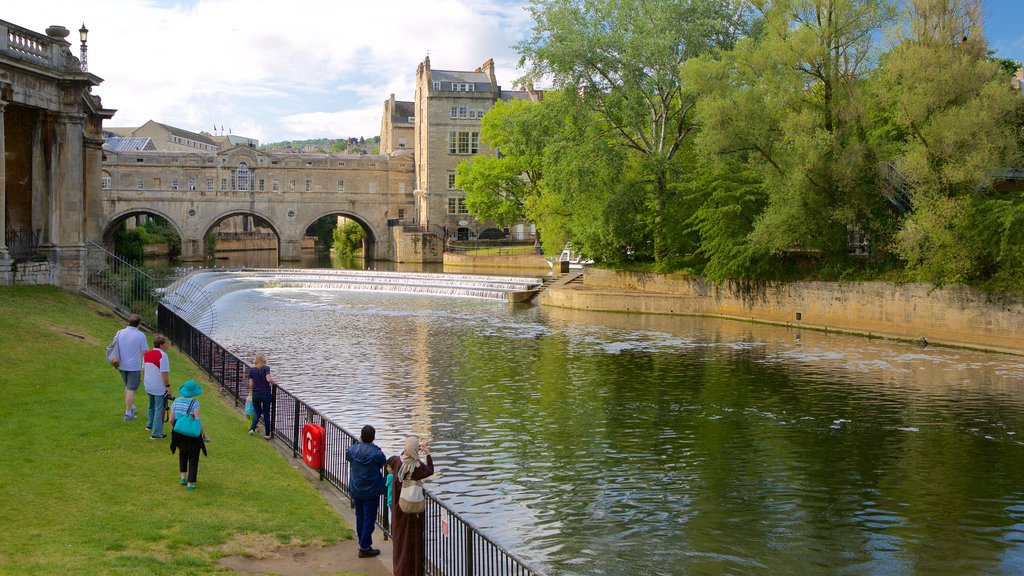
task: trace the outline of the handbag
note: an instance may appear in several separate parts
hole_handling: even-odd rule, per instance
[[[402,512],[409,514],[418,514],[424,512],[425,508],[425,498],[421,481],[414,481],[410,478],[403,482],[403,486],[400,492],[399,503],[399,507]]]
[[[117,335],[116,333],[111,343],[106,348],[106,357],[109,363],[116,368],[118,367],[119,363],[119,353],[117,339]]]
[[[202,433],[201,419],[197,419],[192,415],[191,411],[195,401],[193,399],[190,403],[185,415],[176,419],[173,429],[173,431],[186,436],[193,437],[200,437]]]

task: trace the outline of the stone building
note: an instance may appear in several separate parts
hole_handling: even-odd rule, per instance
[[[416,166],[416,207],[418,224],[427,231],[440,235],[447,233],[461,240],[477,236],[493,226],[478,221],[466,210],[464,193],[455,186],[456,165],[475,154],[494,154],[479,138],[482,117],[498,100],[527,99],[535,101],[542,97],[541,91],[517,91],[503,90],[497,81],[492,58],[474,71],[432,70],[429,57],[417,66],[414,108],[414,146]],[[509,231],[513,237],[534,236],[533,227],[524,223]]]
[[[4,232],[4,242],[0,246],[0,284],[49,284],[77,290],[84,282],[86,250],[84,240],[98,237],[102,226],[101,165],[102,123],[116,111],[103,108],[100,98],[90,92],[102,79],[82,69],[80,61],[71,53],[68,28],[53,25],[43,34],[0,20],[0,158],[0,227]]]

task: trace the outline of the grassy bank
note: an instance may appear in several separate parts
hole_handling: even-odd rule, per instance
[[[191,378],[203,385],[202,412],[211,441],[208,456],[200,459],[198,490],[186,493],[178,482],[177,457],[169,452],[169,441],[151,441],[144,427],[147,402],[144,392],[136,396],[140,419],[123,422],[123,386],[116,371],[106,363],[103,350],[123,321],[108,310],[81,297],[52,288],[0,287],[0,503],[0,574],[217,574],[217,559],[226,555],[259,553],[282,544],[326,543],[353,536],[342,520],[305,479],[260,437],[247,436],[244,417],[220,396],[215,385],[175,349],[170,351],[172,389]]]

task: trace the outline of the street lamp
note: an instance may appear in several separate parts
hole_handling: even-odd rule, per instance
[[[80,65],[81,71],[86,72],[88,71],[87,56],[87,44],[88,30],[83,23],[83,24],[79,31],[81,44],[80,53]]]

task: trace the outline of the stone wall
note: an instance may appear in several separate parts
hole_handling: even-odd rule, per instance
[[[551,273],[551,267],[543,256],[531,255],[487,256],[475,256],[446,252],[443,259],[445,266],[472,268],[485,268],[489,269],[500,268],[507,268],[524,269],[545,274]]]
[[[924,339],[931,343],[968,346],[1024,354],[1024,302],[1016,296],[986,293],[962,287],[936,288],[920,284],[898,285],[881,282],[857,283],[826,282],[760,283],[728,282],[720,286],[709,284],[699,278],[678,274],[629,273],[586,268],[583,289],[549,289],[541,295],[541,304],[579,309],[666,314],[706,315],[911,340]]]
[[[56,276],[56,267],[49,260],[43,260],[39,261],[15,261],[13,268],[13,283],[16,285],[33,285],[37,286],[46,285],[59,285]]]

